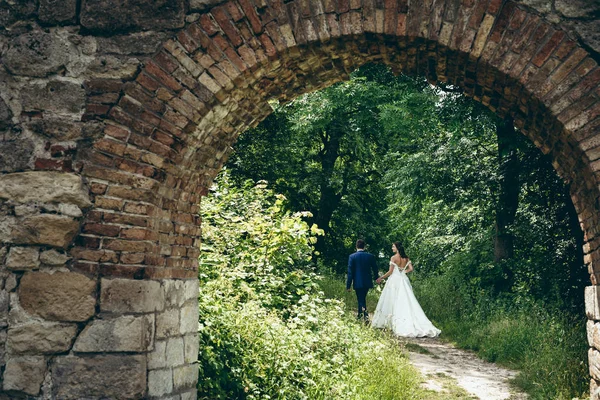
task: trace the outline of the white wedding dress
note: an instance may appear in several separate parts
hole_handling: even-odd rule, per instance
[[[372,321],[372,326],[378,328],[389,328],[395,335],[405,337],[436,337],[442,332],[434,326],[428,319],[414,295],[411,284],[404,270],[400,269],[397,264],[390,262],[394,267],[392,274],[389,277],[381,293]]]

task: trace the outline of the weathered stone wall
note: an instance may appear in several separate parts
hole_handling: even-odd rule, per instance
[[[287,100],[345,78],[353,69],[369,61],[385,62],[397,71],[455,84],[498,114],[514,116],[517,126],[544,152],[552,155],[556,169],[571,185],[571,194],[586,236],[585,255],[593,286],[600,281],[599,194],[600,142],[597,4],[584,1],[408,0],[236,0],[225,1],[177,0],[167,2],[132,0],[27,0],[0,3],[0,133],[0,237],[0,379],[2,394],[38,398],[142,398],[195,399],[197,343],[197,262],[200,227],[197,204],[222,165],[238,133],[269,115],[268,98]],[[597,285],[586,291],[593,399],[600,380],[600,342],[596,337],[600,319]]]
[[[176,227],[192,233],[186,239],[169,236],[177,225],[168,217],[169,230],[163,225],[164,246],[158,246],[157,209],[147,201],[148,195],[119,200],[106,191],[108,181],[87,179],[81,173],[89,151],[107,144],[100,139],[110,130],[100,116],[121,97],[123,83],[135,79],[143,62],[184,24],[187,7],[180,1],[168,9],[139,2],[120,10],[105,2],[53,1],[0,2],[0,49],[2,64],[0,71],[0,170],[4,173],[0,178],[0,341],[0,392],[16,397],[75,399],[88,398],[114,398],[125,399],[158,398],[194,399],[197,373],[197,282],[193,261],[188,263],[188,271],[174,274],[160,272],[159,254],[181,258],[181,245],[188,260],[198,256],[194,241],[197,233],[193,218]],[[141,187],[161,171],[147,164],[131,182]],[[143,159],[158,163],[155,153],[146,152]],[[122,170],[127,172],[131,166],[124,158]],[[187,203],[197,209],[198,197]],[[100,240],[106,234],[113,240]]]

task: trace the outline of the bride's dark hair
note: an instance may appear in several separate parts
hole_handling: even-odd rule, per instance
[[[398,251],[398,255],[399,254],[401,258],[408,258],[405,252],[403,245],[399,242],[393,242],[393,243]]]

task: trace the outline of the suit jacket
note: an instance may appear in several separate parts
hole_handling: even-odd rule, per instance
[[[349,256],[348,265],[348,269],[346,287],[348,290],[352,284],[354,289],[364,289],[373,287],[373,280],[376,280],[378,276],[378,270],[375,256],[365,251],[357,251]]]

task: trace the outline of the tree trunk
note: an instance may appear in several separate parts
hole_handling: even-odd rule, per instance
[[[514,238],[509,229],[514,222],[518,206],[520,187],[519,174],[520,164],[517,152],[516,142],[517,138],[512,119],[506,119],[497,125],[498,154],[499,170],[500,179],[498,200],[496,208],[496,213],[494,247],[494,260],[496,264],[501,264],[503,273],[503,282],[499,283],[500,289],[507,289],[512,285],[513,277],[512,271],[507,266],[502,265],[502,261],[512,258],[514,254]]]
[[[330,183],[335,171],[335,165],[339,155],[341,135],[335,129],[331,129],[322,139],[323,143],[323,148],[319,155],[319,160],[322,169],[320,186],[319,191],[319,200],[317,208],[314,212],[314,221],[324,232],[326,236],[330,231],[330,222],[334,212],[338,207],[342,197]],[[325,241],[327,239],[323,236],[319,236],[315,245],[315,250],[322,254],[325,248]]]

